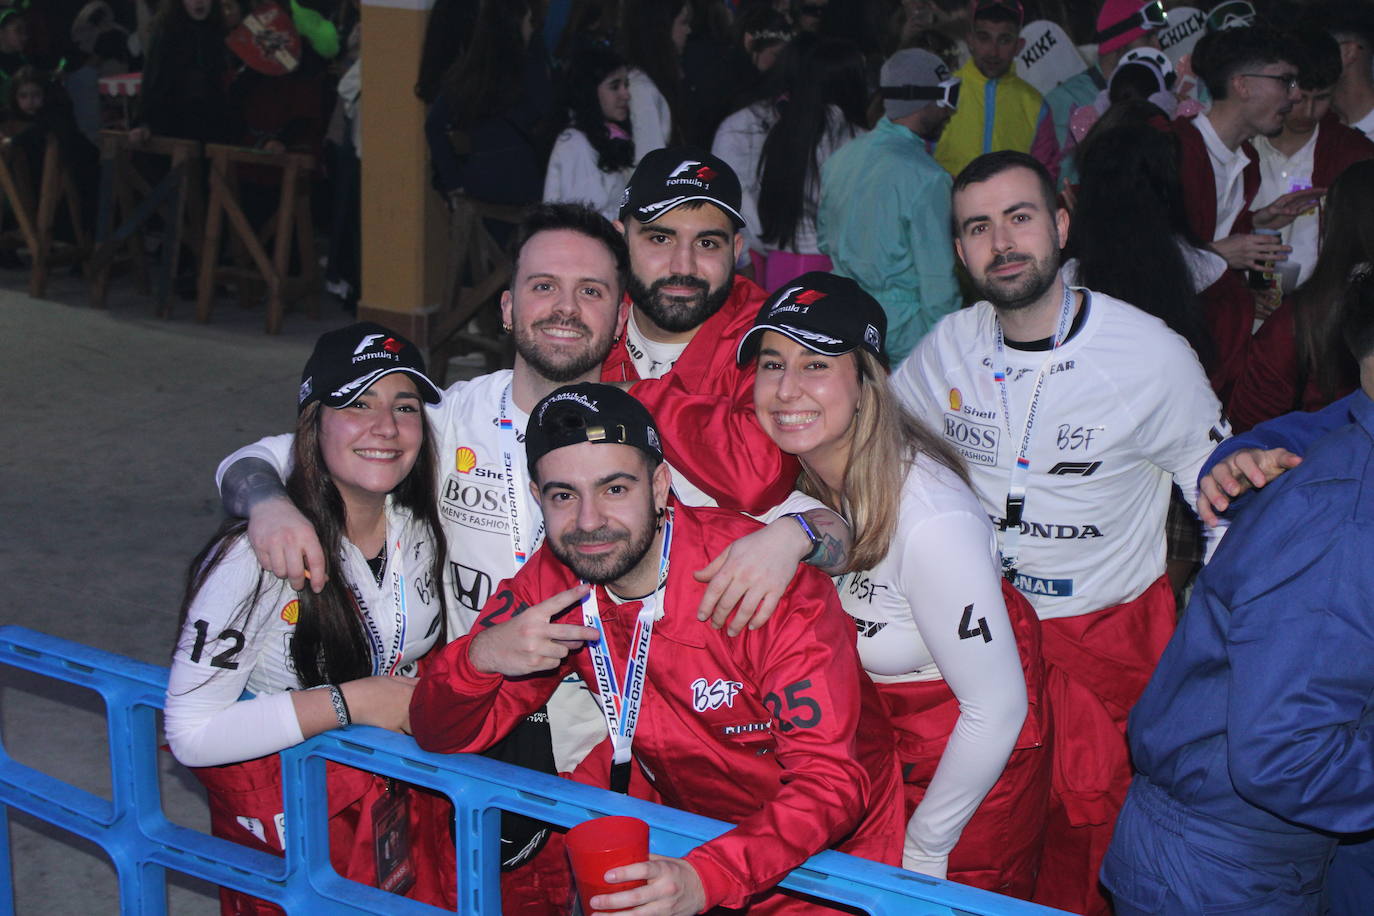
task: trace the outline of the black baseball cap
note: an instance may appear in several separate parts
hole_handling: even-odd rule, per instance
[[[631,217],[642,223],[650,223],[679,205],[692,201],[705,201],[714,204],[725,211],[737,228],[743,228],[746,222],[741,215],[742,193],[739,179],[731,167],[721,159],[709,153],[688,147],[672,147],[655,150],[645,155],[636,168],[622,197],[619,214],[623,223]]]
[[[527,461],[531,477],[539,459],[557,449],[586,442],[629,445],[646,453],[656,464],[664,459],[661,440],[652,416],[638,400],[618,387],[597,383],[584,382],[559,388],[541,400],[531,413],[525,436]]]
[[[887,366],[888,359],[885,349],[886,316],[880,304],[851,278],[813,270],[780,287],[762,306],[753,326],[739,341],[736,360],[742,365],[754,357],[765,331],[772,330],[784,335],[811,351],[829,356],[839,356],[861,348],[869,351]]]
[[[375,323],[361,322],[321,335],[303,371],[298,401],[298,413],[314,400],[333,408],[342,408],[352,403],[378,379],[391,373],[402,372],[413,377],[420,396],[426,403],[437,404],[442,400],[441,392],[425,374],[424,360],[418,348],[408,340]]]

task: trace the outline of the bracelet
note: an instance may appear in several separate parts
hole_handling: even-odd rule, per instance
[[[802,558],[801,563],[811,563],[819,554],[823,546],[823,540],[814,530],[805,517],[803,513],[788,513],[788,517],[795,519],[810,542],[812,549]]]
[[[352,724],[351,714],[341,688],[334,684],[322,685],[329,690],[331,702],[340,728],[347,728]]]

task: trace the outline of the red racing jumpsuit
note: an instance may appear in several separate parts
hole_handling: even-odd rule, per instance
[[[689,471],[693,482],[721,505],[758,515],[780,504],[793,491],[799,469],[795,459],[781,452],[759,425],[753,407],[754,366],[737,367],[736,350],[740,338],[751,328],[768,293],[751,280],[736,275],[729,297],[718,312],[701,324],[672,369],[660,379],[640,380],[622,334],[603,363],[602,380],[608,382],[638,381],[631,391],[657,421],[669,465],[682,472]]]
[[[1052,772],[1051,740],[1053,725],[1045,692],[1045,673],[1041,650],[1041,623],[1026,598],[1004,579],[1001,587],[1022,664],[1028,696],[1027,718],[1002,774],[965,827],[950,854],[947,877],[952,881],[1024,899],[1031,899],[1041,867]],[[886,683],[876,685],[897,736],[905,793],[905,819],[909,819],[925,794],[960,714],[960,704],[946,682],[942,680]]]
[[[341,876],[376,887],[377,871],[374,850],[373,806],[394,792],[403,791],[408,798],[410,861],[415,881],[405,896],[449,909],[456,908],[454,845],[450,834],[454,810],[446,798],[415,787],[398,786],[381,776],[327,761],[328,828],[331,865]],[[207,789],[212,835],[277,856],[285,855],[279,835],[283,793],[280,757],[275,754],[238,763],[190,769]],[[221,912],[227,916],[267,916],[284,912],[280,907],[223,886],[220,890]],[[264,832],[262,836],[245,826],[245,818]]]
[[[787,590],[780,609],[762,628],[733,638],[697,620],[694,611],[706,587],[692,575],[729,543],[759,526],[734,512],[678,506],[676,510],[664,615],[655,625],[633,753],[636,763],[667,805],[738,824],[736,828],[694,849],[686,857],[701,878],[708,906],[754,907],[753,912],[810,911],[817,907],[769,890],[791,869],[828,847],[889,864],[900,864],[904,821],[893,733],[871,682],[861,672],[850,618],[843,612],[831,582],[817,570],[803,566]],[[468,661],[469,643],[475,634],[576,583],[575,575],[542,547],[515,577],[502,583],[470,634],[446,646],[413,694],[410,720],[417,740],[425,749],[448,752],[476,751],[496,741],[517,718],[542,704],[566,672],[575,669],[595,691],[596,678],[588,649],[575,652],[556,671],[515,679],[476,671]],[[617,672],[624,664],[641,602],[616,605],[600,586],[596,594]],[[582,623],[581,610],[575,609],[561,622]]]

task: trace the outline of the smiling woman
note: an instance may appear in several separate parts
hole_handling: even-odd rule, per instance
[[[1034,889],[1048,797],[1049,753],[1046,747],[1038,620],[1029,605],[1000,575],[994,530],[969,486],[961,461],[948,446],[898,405],[887,384],[886,318],[880,305],[851,279],[814,271],[797,278],[769,298],[738,350],[741,362],[756,358],[755,408],[760,424],[782,450],[799,457],[803,470],[798,486],[850,520],[855,538],[848,570],[837,580],[840,602],[857,624],[859,658],[874,681],[895,729],[904,776],[907,820],[903,865],[911,870],[1027,898]]]
[[[172,751],[207,786],[214,834],[281,856],[285,837],[278,751],[331,728],[360,723],[408,733],[408,707],[419,659],[442,640],[445,600],[435,583],[442,581],[445,544],[435,509],[435,459],[422,406],[441,400],[414,345],[377,325],[364,323],[322,335],[302,375],[289,497],[314,526],[332,567],[321,593],[293,590],[261,572],[240,520],[226,525],[192,563],[166,697],[165,729]],[[329,776],[331,860],[340,874],[438,905],[454,905],[443,862],[454,855],[444,829],[447,803],[416,789],[361,771],[338,767]],[[277,913],[277,908],[223,889],[225,913]],[[409,852],[386,860],[371,853],[390,843]]]

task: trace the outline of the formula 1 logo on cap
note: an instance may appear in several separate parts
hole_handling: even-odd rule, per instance
[[[676,178],[682,175],[694,166],[700,166],[703,164],[699,161],[693,160],[684,160],[672,171],[668,175],[669,178]],[[709,166],[705,169],[709,172]]]
[[[825,298],[827,294],[817,290],[812,289],[808,289],[795,296],[794,302],[805,305],[811,305],[823,298]]]
[[[387,336],[383,334],[370,334],[364,336],[353,352],[353,355],[356,356],[372,346],[377,341],[382,339]]]
[[[702,181],[708,183],[712,181],[716,177],[718,173],[709,166],[703,166],[697,170],[697,177]]]
[[[396,354],[400,352],[402,348],[402,344],[394,338],[389,337],[382,343],[382,349],[390,353]]]

